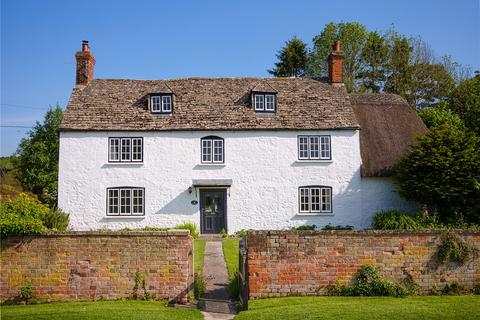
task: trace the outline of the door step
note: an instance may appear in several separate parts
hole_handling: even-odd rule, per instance
[[[209,241],[223,241],[224,239],[221,234],[203,234],[201,235],[200,235],[199,239]]]
[[[204,299],[200,299],[197,304],[198,308],[201,310],[205,312],[219,313],[230,314],[236,314],[236,304],[234,301],[228,300],[224,300]]]

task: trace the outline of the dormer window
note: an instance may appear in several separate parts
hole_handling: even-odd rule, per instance
[[[173,103],[172,94],[154,94],[150,95],[150,108],[152,113],[169,114],[173,112]]]
[[[254,93],[254,108],[255,112],[272,113],[276,112],[276,95],[271,93]]]

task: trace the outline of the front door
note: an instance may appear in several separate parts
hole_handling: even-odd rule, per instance
[[[210,189],[204,189],[200,191],[200,203],[201,225],[201,233],[204,234],[212,233],[216,234],[220,233],[223,228],[226,231],[226,190]]]

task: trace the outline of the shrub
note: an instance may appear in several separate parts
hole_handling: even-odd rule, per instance
[[[244,229],[241,229],[237,231],[233,234],[237,237],[243,238],[247,236],[248,230]]]
[[[224,238],[228,238],[229,236],[225,229],[223,227],[220,232],[220,233],[223,239]]]
[[[323,230],[353,230],[353,226],[349,225],[341,226],[343,225],[334,225],[328,224],[321,229]]]
[[[28,285],[25,285],[20,288],[19,299],[23,301],[27,304],[29,303],[29,300],[31,300],[33,296],[32,287],[30,284],[26,284]]]
[[[397,229],[410,229],[408,230],[418,229],[420,226],[416,219],[412,216],[402,211],[391,210],[389,211],[382,211],[376,214],[373,218],[372,226],[376,229],[396,230]]]
[[[463,293],[466,291],[456,282],[454,282],[450,284],[447,283],[443,289],[442,292],[442,294],[447,295],[458,295]]]
[[[198,238],[199,234],[198,228],[197,227],[195,223],[191,222],[185,222],[181,224],[176,226],[175,229],[185,229],[190,231],[190,235],[195,239]]]
[[[48,208],[34,199],[25,194],[21,194],[14,200],[7,199],[4,203],[0,203],[0,235],[4,237],[6,236],[40,234],[45,231],[45,227],[42,221],[49,212]]]
[[[239,272],[235,272],[232,276],[229,277],[228,287],[228,291],[231,298],[233,299],[237,299],[239,298],[240,290],[240,276]]]
[[[67,228],[69,223],[69,214],[65,213],[60,210],[56,209],[57,210],[50,210],[45,216],[43,220],[43,223],[48,229],[58,231],[66,231]]]
[[[194,277],[194,296],[196,300],[200,299],[204,294],[206,287],[206,283],[204,277],[202,273],[196,273]]]
[[[402,285],[391,282],[382,278],[374,267],[367,265],[358,270],[355,275],[354,280],[351,286],[338,285],[334,288],[332,293],[335,295],[344,296],[386,296],[403,297],[411,294],[411,291]]]
[[[474,253],[474,248],[453,233],[447,233],[443,239],[443,243],[439,247],[437,254],[438,259],[441,263],[452,262],[457,262],[461,264],[465,264],[467,262],[473,257]]]
[[[292,227],[291,230],[305,231],[306,230],[314,230],[316,229],[316,225],[312,224],[314,225],[305,225],[296,227]]]

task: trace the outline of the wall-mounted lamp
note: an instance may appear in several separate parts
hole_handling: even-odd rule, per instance
[[[193,190],[191,185],[188,189],[189,194],[191,194]]]

